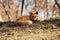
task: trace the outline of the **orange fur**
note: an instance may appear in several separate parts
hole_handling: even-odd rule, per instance
[[[31,15],[22,16],[16,20],[16,23],[25,25],[29,25],[33,23],[32,19],[33,20],[37,20],[39,16],[37,15],[39,14],[33,13],[29,14]]]

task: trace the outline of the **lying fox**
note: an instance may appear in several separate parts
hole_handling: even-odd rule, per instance
[[[16,20],[17,25],[18,24],[27,25],[31,25],[33,22],[38,21],[39,16],[38,13],[39,12],[34,13],[30,12],[29,14],[31,15],[23,16],[22,16]]]

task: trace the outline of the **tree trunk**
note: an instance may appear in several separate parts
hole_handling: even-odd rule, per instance
[[[21,11],[21,16],[22,16],[24,4],[24,0],[22,0]]]
[[[5,1],[2,3],[5,11],[6,13],[7,16],[8,14],[9,23],[10,21],[9,13],[10,12],[6,11],[5,6],[5,2],[9,7],[8,2],[8,1],[9,0]]]
[[[48,9],[47,0],[45,1],[45,5],[46,15],[46,20],[48,17]]]
[[[58,6],[59,10],[59,17],[60,15],[60,4],[57,2],[60,0],[55,0],[55,4]]]
[[[16,13],[16,17],[17,19],[19,12],[18,14],[20,5],[20,0],[18,0],[18,4]]]
[[[35,6],[34,9],[36,13],[36,0],[35,1]]]

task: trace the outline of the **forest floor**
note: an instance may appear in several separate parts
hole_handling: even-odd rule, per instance
[[[44,29],[45,30],[41,29],[36,29],[28,28],[24,29],[19,27],[9,28],[9,27],[2,30],[2,28],[0,28],[0,40],[60,40],[60,28],[54,29],[46,29],[48,30]]]
[[[60,20],[57,20],[57,19],[56,20],[53,20],[51,19],[50,21],[47,21],[45,20],[45,23],[43,22],[42,23],[36,23],[34,25],[30,25],[30,26],[17,26],[15,27],[15,26],[8,26],[5,24],[0,26],[0,40],[60,40]],[[51,21],[52,20],[52,21]]]

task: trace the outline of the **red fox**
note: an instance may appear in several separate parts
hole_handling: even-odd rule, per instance
[[[17,24],[28,25],[32,24],[33,22],[38,20],[39,16],[38,17],[38,12],[34,13],[30,12],[29,14],[31,15],[23,16],[22,16],[16,20],[16,22]]]

